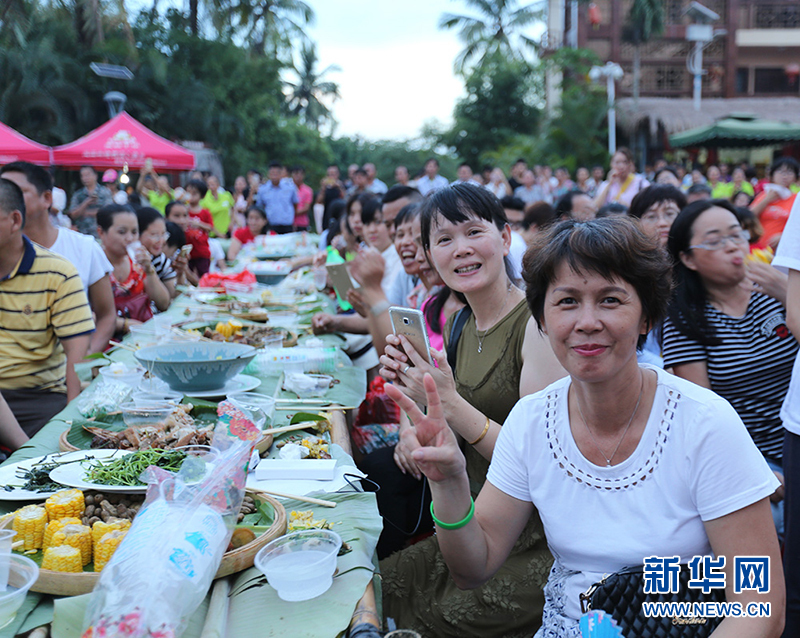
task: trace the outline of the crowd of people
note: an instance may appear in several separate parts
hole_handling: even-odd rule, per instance
[[[397,442],[356,459],[381,489],[376,494],[385,525],[379,543],[385,615],[401,626],[435,636],[579,636],[580,594],[607,574],[641,564],[646,557],[713,555],[769,557],[770,591],[736,591],[728,568],[727,600],[771,603],[769,618],[724,618],[715,635],[800,636],[800,470],[789,463],[800,456],[799,373],[796,369],[800,328],[800,218],[797,161],[779,156],[759,181],[747,166],[714,166],[690,172],[662,161],[638,174],[630,150],[619,149],[604,167],[566,169],[515,162],[507,178],[501,168],[460,165],[454,182],[439,174],[439,162],[430,158],[418,176],[400,165],[391,188],[379,179],[374,164],[351,165],[344,179],[332,164],[316,190],[306,184],[303,167],[271,163],[265,177],[254,169],[225,191],[217,177],[194,174],[179,188],[147,165],[129,193],[117,185],[117,173],[85,167],[68,207],[47,170],[21,162],[0,168],[0,349],[0,445],[13,451],[80,391],[73,365],[169,306],[181,285],[192,285],[264,235],[315,228],[321,235],[318,255],[298,262],[324,274],[323,266],[345,263],[356,286],[337,298],[338,310],[313,316],[315,333],[343,333],[352,362],[387,380],[386,392],[401,408]],[[420,310],[431,350],[421,353],[392,329],[391,307]],[[216,238],[231,238],[226,255]]]
[[[782,635],[797,632],[800,588],[792,579],[799,531],[784,449],[790,454],[793,369],[800,347],[792,332],[792,296],[787,273],[762,260],[763,250],[787,245],[783,235],[797,191],[797,163],[790,157],[777,158],[762,181],[751,180],[740,166],[728,180],[717,166],[687,174],[666,164],[649,176],[637,173],[629,150],[619,149],[606,176],[580,169],[574,182],[566,169],[529,168],[520,160],[512,170],[516,185],[495,167],[483,179],[463,164],[454,183],[439,178],[437,161],[431,160],[415,183],[400,166],[396,183],[383,196],[381,222],[394,224],[394,251],[378,244],[369,229],[378,200],[367,179],[357,183],[348,198],[332,198],[327,239],[337,256],[350,261],[350,272],[361,287],[347,294],[350,310],[315,317],[315,330],[367,334],[375,345],[388,393],[402,409],[398,445],[369,453],[358,462],[382,487],[377,496],[385,523],[379,547],[385,615],[426,635],[476,636],[495,635],[579,636],[580,594],[607,574],[641,564],[646,556],[680,556],[684,565],[693,555],[768,556],[773,567],[769,596],[725,590],[729,601],[770,601],[772,615],[761,619],[725,618],[718,635]],[[431,345],[430,358],[393,333],[387,310],[397,305],[422,310]],[[781,570],[781,543],[786,553],[786,579]]]

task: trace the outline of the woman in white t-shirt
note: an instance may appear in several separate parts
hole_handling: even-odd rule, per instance
[[[771,563],[769,593],[735,592],[732,571],[727,571],[727,601],[771,603],[770,618],[724,618],[715,635],[779,636],[783,625],[784,585],[776,536],[767,500],[778,484],[731,406],[715,394],[663,371],[637,364],[636,352],[651,325],[664,318],[669,292],[667,256],[629,219],[615,217],[587,222],[566,221],[541,234],[525,261],[526,294],[531,311],[569,376],[530,396],[522,398],[509,415],[496,442],[487,481],[473,507],[463,455],[442,414],[442,407],[433,378],[425,378],[428,415],[388,384],[387,391],[416,424],[406,435],[413,457],[430,482],[439,544],[457,586],[471,589],[486,580],[502,564],[535,506],[539,511],[555,562],[545,589],[545,611],[538,637],[579,638],[580,594],[607,574],[642,564],[647,556],[680,556],[682,567],[695,555],[726,556],[731,567],[735,556],[769,556]]]
[[[800,356],[794,362],[790,385],[781,409],[780,416],[785,429],[783,443],[783,463],[785,482],[785,506],[784,567],[786,579],[787,606],[785,636],[800,636]],[[786,309],[787,324],[794,335],[800,335],[800,198],[796,198],[782,235],[775,258],[772,263],[776,267],[789,269]]]

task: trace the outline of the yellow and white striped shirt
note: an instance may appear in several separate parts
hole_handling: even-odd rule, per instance
[[[27,389],[66,393],[66,355],[59,340],[90,333],[95,329],[92,315],[82,284],[75,266],[64,258],[32,242],[23,236],[24,252],[20,261],[11,273],[0,281],[0,389]]]

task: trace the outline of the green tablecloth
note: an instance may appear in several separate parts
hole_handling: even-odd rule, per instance
[[[229,607],[225,626],[221,621],[209,626],[219,632],[213,635],[254,638],[314,638],[322,636],[333,637],[347,629],[357,600],[361,597],[374,572],[373,556],[381,525],[374,493],[334,494],[319,492],[311,495],[338,502],[334,510],[291,500],[283,502],[288,513],[294,509],[314,510],[316,519],[336,520],[331,526],[353,550],[338,559],[338,572],[330,589],[319,597],[308,601],[289,603],[280,600],[275,591],[257,569],[251,568],[230,577]],[[53,638],[78,638],[89,595],[56,600],[53,627]],[[208,596],[205,603],[193,614],[182,638],[200,638],[207,612]]]
[[[340,573],[333,588],[322,597],[308,603],[292,603],[303,606],[303,614],[286,614],[282,611],[287,604],[279,600],[272,589],[266,585],[244,591],[231,597],[231,623],[249,623],[247,635],[255,637],[264,636],[333,636],[346,629],[350,616],[372,575],[371,560],[381,523],[373,494],[324,494],[323,498],[340,502],[336,509],[323,509],[319,516],[335,522],[334,527],[348,541],[351,534],[355,540],[354,552],[340,559]],[[0,638],[11,638],[53,620],[53,600],[57,601],[57,621],[54,625],[54,638],[65,638],[79,635],[73,625],[82,623],[82,610],[88,596],[61,599],[46,595],[30,594],[11,625],[0,631]],[[76,399],[10,457],[9,462],[15,462],[57,451],[59,437],[71,424],[72,420],[81,418]],[[364,398],[366,390],[366,375],[364,370],[352,367],[339,367],[332,375],[341,381],[328,391],[325,398],[343,405],[357,405]],[[276,390],[282,376],[279,369],[256,373],[261,380],[261,386],[254,390],[266,394],[290,397],[295,395]],[[208,599],[194,615],[185,636],[199,636],[202,629]],[[183,316],[186,302],[179,298],[166,314],[178,322]],[[118,350],[109,356],[115,362],[134,363],[133,353],[125,350]],[[297,409],[276,411],[275,425],[286,424]],[[251,569],[232,577],[239,583],[257,579],[258,571]],[[25,503],[0,500],[0,515],[12,511]],[[286,510],[314,508],[308,504],[287,501]],[[334,335],[325,335],[325,346],[339,345],[342,341]],[[325,615],[308,611],[318,610],[324,605]],[[264,618],[280,619],[274,623],[265,623]],[[86,390],[91,391],[97,380]]]

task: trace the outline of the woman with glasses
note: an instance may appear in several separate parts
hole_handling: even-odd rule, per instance
[[[651,186],[639,192],[633,199],[628,212],[629,216],[638,219],[641,227],[645,233],[658,241],[660,247],[666,248],[667,241],[672,224],[682,208],[687,204],[686,197],[679,189],[672,185],[659,183]]]
[[[668,257],[628,218],[612,217],[588,222],[565,221],[540,234],[525,259],[526,298],[532,314],[568,376],[535,393],[520,398],[498,430],[486,481],[473,502],[467,464],[454,432],[461,424],[447,415],[447,399],[438,395],[436,382],[427,373],[423,379],[428,411],[426,415],[395,385],[386,385],[386,392],[406,411],[415,426],[403,436],[413,458],[427,478],[431,489],[438,544],[454,582],[462,589],[476,588],[497,572],[536,507],[555,560],[544,590],[543,623],[534,638],[580,638],[581,594],[609,574],[642,565],[649,556],[676,556],[684,566],[694,555],[726,557],[726,568],[736,556],[770,556],[770,584],[768,595],[736,590],[730,575],[725,584],[728,603],[770,602],[770,618],[724,618],[712,636],[778,637],[783,627],[783,576],[767,498],[778,484],[730,404],[709,391],[657,369],[637,364],[636,351],[649,325],[662,319],[669,299]],[[643,630],[644,618],[629,608],[627,636],[690,635],[677,626],[674,633]],[[508,604],[529,576],[523,571],[504,579],[507,588],[496,600]],[[499,625],[486,627],[481,636],[532,636],[535,626],[512,632]],[[433,581],[434,568],[430,565],[417,576]]]
[[[787,327],[785,305],[786,294],[785,277],[774,268],[758,269],[746,261],[749,235],[742,228],[732,205],[724,200],[697,201],[683,209],[672,225],[667,247],[674,261],[675,288],[663,331],[663,364],[677,375],[712,390],[730,402],[746,426],[756,445],[781,479],[783,432],[780,410],[790,382],[793,363],[800,347]],[[780,509],[777,505],[782,498],[782,488],[772,496],[773,512],[780,535]]]

